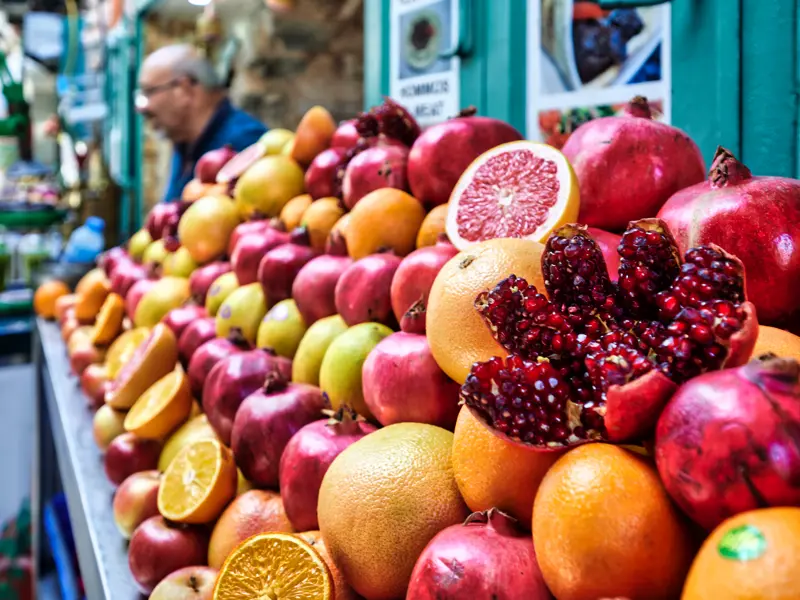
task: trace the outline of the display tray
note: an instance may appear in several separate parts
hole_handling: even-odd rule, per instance
[[[114,489],[104,474],[102,457],[93,439],[92,416],[75,376],[71,375],[65,347],[57,324],[37,319],[37,354],[36,363],[40,400],[39,409],[46,413],[46,418],[39,418],[40,436],[51,435],[58,471],[65,494],[77,552],[81,575],[87,600],[138,600],[145,597],[138,592],[128,568],[126,543],[113,522],[112,502]],[[40,471],[53,467],[46,456],[41,456]],[[49,423],[49,427],[42,427],[42,422]]]

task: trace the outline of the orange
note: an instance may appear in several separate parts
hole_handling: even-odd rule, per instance
[[[336,122],[328,110],[321,106],[314,106],[305,113],[295,131],[294,138],[285,146],[285,150],[292,159],[305,166],[309,165],[317,155],[329,147],[332,138],[337,126]]]
[[[300,225],[304,213],[312,205],[312,197],[308,194],[302,194],[291,199],[283,208],[280,213],[280,219],[287,231],[291,231]]]
[[[800,337],[787,331],[770,326],[760,325],[758,337],[751,357],[755,358],[768,353],[772,353],[778,356],[793,358],[800,361]]]
[[[129,411],[125,420],[125,429],[141,438],[161,440],[167,436],[188,419],[191,409],[192,400],[189,380],[182,368],[178,368],[157,381],[143,393]]]
[[[105,364],[109,380],[114,379],[121,368],[130,360],[137,348],[150,334],[150,329],[143,327],[129,330],[124,332],[111,343],[107,352]]]
[[[416,423],[399,423],[382,428],[357,441],[336,457],[323,478],[318,501],[319,528],[331,557],[353,589],[366,598],[403,598],[415,563],[428,542],[443,528],[463,521],[469,513],[461,498],[453,474],[451,457],[453,434],[439,427]]]
[[[330,570],[333,582],[333,600],[357,600],[356,594],[348,584],[330,556],[319,531],[308,531],[295,534],[313,547],[320,555]]]
[[[682,600],[703,600],[714,598],[729,600],[795,600],[800,597],[800,572],[797,568],[797,562],[800,555],[800,507],[758,509],[739,514],[720,524],[705,541],[694,561],[684,587]]]
[[[325,252],[329,254],[335,254],[337,255],[346,254],[346,231],[349,224],[351,215],[350,213],[346,213],[335,223],[326,241],[326,245]]]
[[[96,281],[107,281],[107,277],[103,269],[99,268],[94,268],[85,274],[76,285],[74,291],[75,295],[80,295],[89,289]]]
[[[329,569],[317,551],[306,542],[294,535],[279,533],[266,533],[253,536],[237,547],[221,567],[213,592],[213,600],[287,599],[302,600],[333,600],[333,583]]]
[[[209,566],[219,569],[232,551],[245,540],[256,534],[273,532],[292,533],[294,530],[286,514],[281,496],[275,491],[251,490],[236,497],[222,514],[214,527],[209,543],[208,558]]]
[[[577,222],[580,205],[580,195],[577,177],[567,158],[557,149],[546,144],[522,140],[502,144],[485,152],[475,159],[460,177],[450,196],[446,227],[449,239],[458,249],[463,250],[478,242],[495,238],[524,238],[544,243],[552,231],[565,224]]]
[[[306,228],[307,230],[312,248],[320,252],[324,251],[326,241],[331,231],[335,225],[343,216],[345,212],[336,198],[322,198],[313,202],[303,214],[300,225]]]
[[[110,292],[110,285],[107,279],[98,279],[90,281],[85,287],[84,290],[78,293],[78,297],[74,309],[77,320],[82,323],[93,323],[101,309],[103,304]]]
[[[534,502],[532,528],[535,550],[544,579],[554,596],[561,600],[585,600],[609,597],[646,598],[650,600],[666,600],[678,597],[693,556],[693,549],[688,527],[671,502],[652,463],[643,458],[618,447],[604,444],[586,444],[573,449],[560,458],[544,477]]]
[[[47,319],[54,319],[56,316],[56,303],[59,298],[69,295],[70,291],[67,285],[61,281],[55,280],[51,280],[44,283],[38,287],[34,295],[33,302],[34,311],[40,317]]]
[[[455,427],[453,445],[453,466],[455,479],[462,496],[470,509],[475,512],[488,510],[496,507],[517,519],[523,528],[528,529],[531,522],[534,498],[541,482],[547,471],[563,453],[558,451],[541,451],[502,439],[476,418],[467,407],[462,407]]]
[[[97,317],[92,334],[92,342],[96,345],[106,345],[111,343],[122,331],[123,320],[125,315],[123,298],[115,293],[110,293],[106,298]]]
[[[355,259],[359,259],[383,249],[392,249],[398,256],[405,256],[415,249],[417,235],[425,217],[425,212],[421,203],[408,193],[392,188],[381,188],[366,195],[354,206],[345,234],[349,255]]]
[[[197,441],[204,439],[218,439],[216,433],[209,423],[206,414],[199,414],[192,417],[190,413],[190,419],[173,432],[166,441],[159,456],[158,467],[159,471],[164,472],[172,461],[180,452],[185,447]],[[192,402],[196,406],[196,402]]]
[[[525,239],[497,239],[480,243],[458,254],[445,264],[435,279],[429,296],[426,323],[427,335],[432,354],[442,370],[459,384],[464,382],[474,362],[487,360],[494,356],[506,356],[505,352],[492,336],[489,329],[473,306],[478,294],[490,289],[511,274],[524,278],[541,292],[545,293],[541,267],[542,244]]]
[[[448,208],[448,204],[443,204],[433,208],[425,217],[417,235],[416,246],[418,248],[435,245],[441,236],[446,234],[445,230]]]
[[[237,496],[239,496],[253,489],[254,489],[253,484],[248,480],[244,476],[240,470],[238,470],[237,491]]]
[[[158,495],[158,509],[162,516],[169,520],[182,523],[203,524],[212,522],[221,514],[225,507],[235,497],[237,482],[237,470],[232,452],[217,440],[204,439],[195,442],[185,447],[168,466],[164,474]]]
[[[273,155],[261,158],[246,170],[237,181],[234,191],[235,204],[242,220],[248,220],[259,214],[266,218],[278,217],[284,206],[293,198],[304,192],[304,174],[297,162],[286,156]]]

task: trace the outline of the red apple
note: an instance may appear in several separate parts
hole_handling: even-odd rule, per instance
[[[115,522],[119,530],[126,539],[130,538],[133,532],[143,521],[159,514],[157,503],[157,499],[160,482],[160,472],[156,470],[149,470],[132,474],[124,480],[116,491],[113,502],[113,512]]]
[[[159,441],[140,438],[132,433],[123,433],[115,438],[107,448],[105,458],[105,471],[108,478],[114,485],[119,485],[132,474],[157,468],[158,460],[162,446]]]
[[[80,327],[80,324],[75,316],[74,309],[69,309],[65,318],[61,325],[61,332],[63,341],[66,342],[70,339],[72,333]]]
[[[101,451],[106,451],[109,446],[114,439],[125,432],[123,424],[126,414],[125,412],[118,411],[109,406],[104,404],[97,411],[94,416],[93,423],[93,433],[95,441]]]
[[[171,523],[159,516],[155,516],[144,521],[134,532],[131,538],[128,550],[129,556],[129,567],[134,579],[141,590],[148,595],[165,578],[179,569],[205,563],[207,559],[208,535],[204,528]]]
[[[79,376],[91,365],[102,363],[105,357],[105,350],[98,347],[88,341],[78,341],[73,346],[69,355],[70,365],[73,373]]]
[[[92,410],[96,410],[104,405],[105,386],[108,380],[106,368],[103,363],[88,365],[80,377],[80,384],[89,406]]]
[[[211,600],[218,570],[207,566],[192,566],[182,568],[170,574],[159,583],[150,595],[149,600]]]

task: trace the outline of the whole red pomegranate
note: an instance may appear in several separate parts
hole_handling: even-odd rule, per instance
[[[584,226],[568,225],[559,228],[548,240],[541,258],[547,297],[523,280],[512,275],[476,298],[475,306],[499,343],[511,356],[475,363],[461,390],[461,399],[475,415],[497,433],[524,444],[552,450],[592,440],[633,441],[649,437],[666,402],[680,384],[704,372],[743,365],[752,353],[758,332],[754,306],[745,300],[744,269],[739,261],[713,245],[689,249],[682,263],[675,242],[663,222],[651,218],[630,223],[619,244],[620,265],[616,284],[609,279],[604,256]]]
[[[116,264],[110,276],[110,285],[113,292],[125,298],[132,287],[139,281],[147,279],[150,275],[151,271],[147,268],[131,261],[122,260]]]
[[[552,599],[539,568],[531,536],[518,528],[514,519],[497,509],[484,512],[472,513],[463,524],[450,526],[438,533],[428,544],[418,559],[413,570],[406,598],[408,600],[461,600],[471,598],[502,600],[548,600]]]
[[[311,247],[306,235],[305,239],[275,247],[264,255],[258,269],[258,280],[270,304],[274,304],[291,297],[293,283],[301,269],[318,254]]]
[[[188,304],[169,311],[161,320],[172,330],[175,335],[176,339],[180,339],[181,335],[189,325],[197,320],[208,317],[205,307],[192,304]]]
[[[579,219],[581,223],[611,231],[619,231],[625,228],[629,221],[654,216],[671,195],[685,187],[701,182],[705,176],[705,164],[699,149],[689,136],[675,127],[653,120],[651,110],[646,98],[636,97],[628,105],[621,116],[606,117],[586,122],[570,135],[562,150],[573,166],[579,182],[581,197]]]
[[[409,149],[405,146],[392,140],[378,142],[374,146],[359,153],[347,164],[342,184],[342,193],[343,201],[347,209],[352,209],[360,199],[375,190],[388,187],[404,190],[408,190],[407,174],[406,174]]]
[[[796,360],[766,355],[738,368],[708,373],[688,382],[680,388],[667,405],[659,420],[656,432],[655,455],[658,469],[667,490],[679,506],[702,527],[711,530],[727,518],[743,512],[769,506],[800,506],[800,365]]]
[[[306,190],[314,200],[325,197],[340,197],[340,181],[341,177],[339,171],[347,149],[342,147],[331,147],[318,154],[311,163],[305,174],[305,184]]]
[[[269,228],[263,232],[257,234],[253,233],[240,237],[231,256],[231,262],[239,284],[241,286],[256,282],[260,262],[267,252],[279,246],[289,242],[289,234],[272,228]]]
[[[212,317],[206,317],[197,319],[188,325],[181,334],[178,340],[178,351],[180,359],[184,367],[187,369],[191,359],[197,349],[204,344],[216,337],[216,320]]]
[[[225,146],[209,151],[202,155],[198,160],[195,166],[194,174],[196,179],[205,184],[212,184],[216,183],[217,174],[222,167],[237,154],[229,144]]]
[[[204,343],[192,354],[187,371],[193,396],[197,398],[203,398],[203,391],[206,379],[215,365],[223,359],[234,354],[250,349],[248,343],[243,339],[233,335],[229,338],[214,338]]]
[[[401,258],[389,252],[370,255],[351,264],[342,274],[335,287],[335,309],[349,326],[371,321],[380,322],[386,324],[390,323],[393,316],[392,312],[390,291],[392,279],[401,262]]]
[[[221,441],[229,446],[231,442],[231,434],[234,418],[239,407],[245,398],[263,386],[268,374],[277,370],[284,378],[291,378],[292,361],[265,349],[255,349],[250,351],[238,352],[221,359],[210,371],[204,383],[202,395],[202,405],[209,422],[217,433]]]
[[[176,201],[156,204],[150,211],[146,220],[145,226],[150,234],[152,240],[156,240],[169,236],[176,237],[178,225],[180,219],[182,215],[191,204],[187,202]]]
[[[335,291],[337,282],[346,269],[353,263],[352,259],[346,256],[322,255],[311,260],[302,267],[293,281],[291,296],[295,301],[305,323],[309,326],[320,319],[337,313],[335,301]]]
[[[282,454],[293,435],[305,425],[320,418],[325,402],[320,388],[307,384],[291,383],[276,371],[268,377],[263,389],[256,391],[245,399],[236,413],[232,432],[231,445],[237,464],[245,478],[258,487],[277,488],[279,481],[279,467]]]
[[[98,261],[99,266],[103,269],[107,277],[111,277],[116,267],[122,263],[132,263],[134,262],[125,248],[119,246],[115,246],[101,254]]]
[[[620,235],[600,229],[589,227],[586,232],[595,240],[605,259],[610,279],[615,282],[616,281],[620,262],[620,258],[617,249],[621,239]]]
[[[267,219],[255,219],[238,224],[235,228],[229,239],[227,250],[228,256],[232,256],[239,239],[250,234],[262,234],[273,228],[281,229],[278,223]]]
[[[402,332],[397,332],[381,340],[368,355],[362,370],[362,388],[365,402],[373,416],[384,426],[402,422],[428,423],[450,430],[454,428],[460,407],[459,402],[459,384],[448,377],[439,367],[431,353],[426,336]]]
[[[464,171],[482,153],[503,143],[525,139],[523,135],[510,125],[498,119],[474,116],[474,110],[468,109],[460,116],[430,127],[418,137],[411,148],[408,158],[407,175],[412,194],[428,206],[433,206],[447,203],[453,189]]]
[[[198,305],[204,305],[208,291],[212,284],[219,276],[232,270],[232,265],[228,262],[216,261],[198,268],[193,271],[189,278],[190,291],[193,299]]]
[[[356,126],[357,119],[351,119],[341,123],[334,133],[331,142],[331,148],[341,148],[346,151],[353,147],[357,144],[361,137]]]
[[[800,304],[797,300],[800,289],[800,180],[775,177],[756,177],[727,150],[719,148],[711,167],[707,181],[680,191],[670,198],[658,214],[673,232],[680,248],[712,243],[741,258],[747,271],[746,287],[749,298],[756,307],[760,321],[766,324],[795,327],[800,323]]]
[[[428,297],[436,276],[447,261],[458,253],[457,249],[446,240],[442,240],[433,246],[424,247],[414,251],[403,259],[398,268],[392,281],[390,291],[392,309],[402,331],[422,334],[426,332],[425,323]]]
[[[158,280],[153,278],[139,280],[130,287],[125,297],[125,310],[128,317],[133,320],[138,305],[143,296],[156,284]]]
[[[304,426],[294,435],[286,446],[280,462],[279,475],[279,485],[286,512],[294,528],[298,531],[318,530],[317,506],[320,487],[324,476],[333,460],[346,448],[368,434],[376,430],[376,427],[366,422],[350,410],[343,408],[335,413],[330,413],[330,418],[314,421]]]

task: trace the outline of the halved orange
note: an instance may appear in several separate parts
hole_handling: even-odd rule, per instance
[[[123,320],[125,315],[123,298],[115,293],[110,293],[106,298],[101,307],[96,319],[92,334],[92,342],[96,345],[105,345],[109,344],[119,335],[122,330]]]
[[[127,414],[124,425],[126,430],[142,438],[160,440],[167,436],[188,419],[192,406],[192,399],[190,385],[187,376],[182,368],[178,367],[154,383],[141,395]]]
[[[254,598],[306,600],[331,600],[333,596],[333,583],[329,569],[320,555],[311,545],[293,534],[265,533],[248,538],[232,551],[221,568],[213,591],[213,600],[249,600]]]
[[[579,185],[574,170],[565,156],[558,150],[549,145],[522,140],[502,144],[480,155],[463,173],[450,196],[446,228],[449,239],[461,251],[475,243],[494,238],[524,238],[543,243],[553,230],[564,224],[577,221],[580,205]]]
[[[115,340],[111,343],[106,356],[106,367],[109,380],[114,379],[119,371],[131,358],[140,344],[145,341],[150,334],[150,329],[142,327],[128,330],[124,332]]]
[[[232,451],[216,440],[203,439],[186,446],[172,461],[166,469],[159,491],[157,503],[159,511],[164,518],[180,523],[205,524],[214,521],[222,512],[227,504],[235,497],[238,483],[238,474]]]

